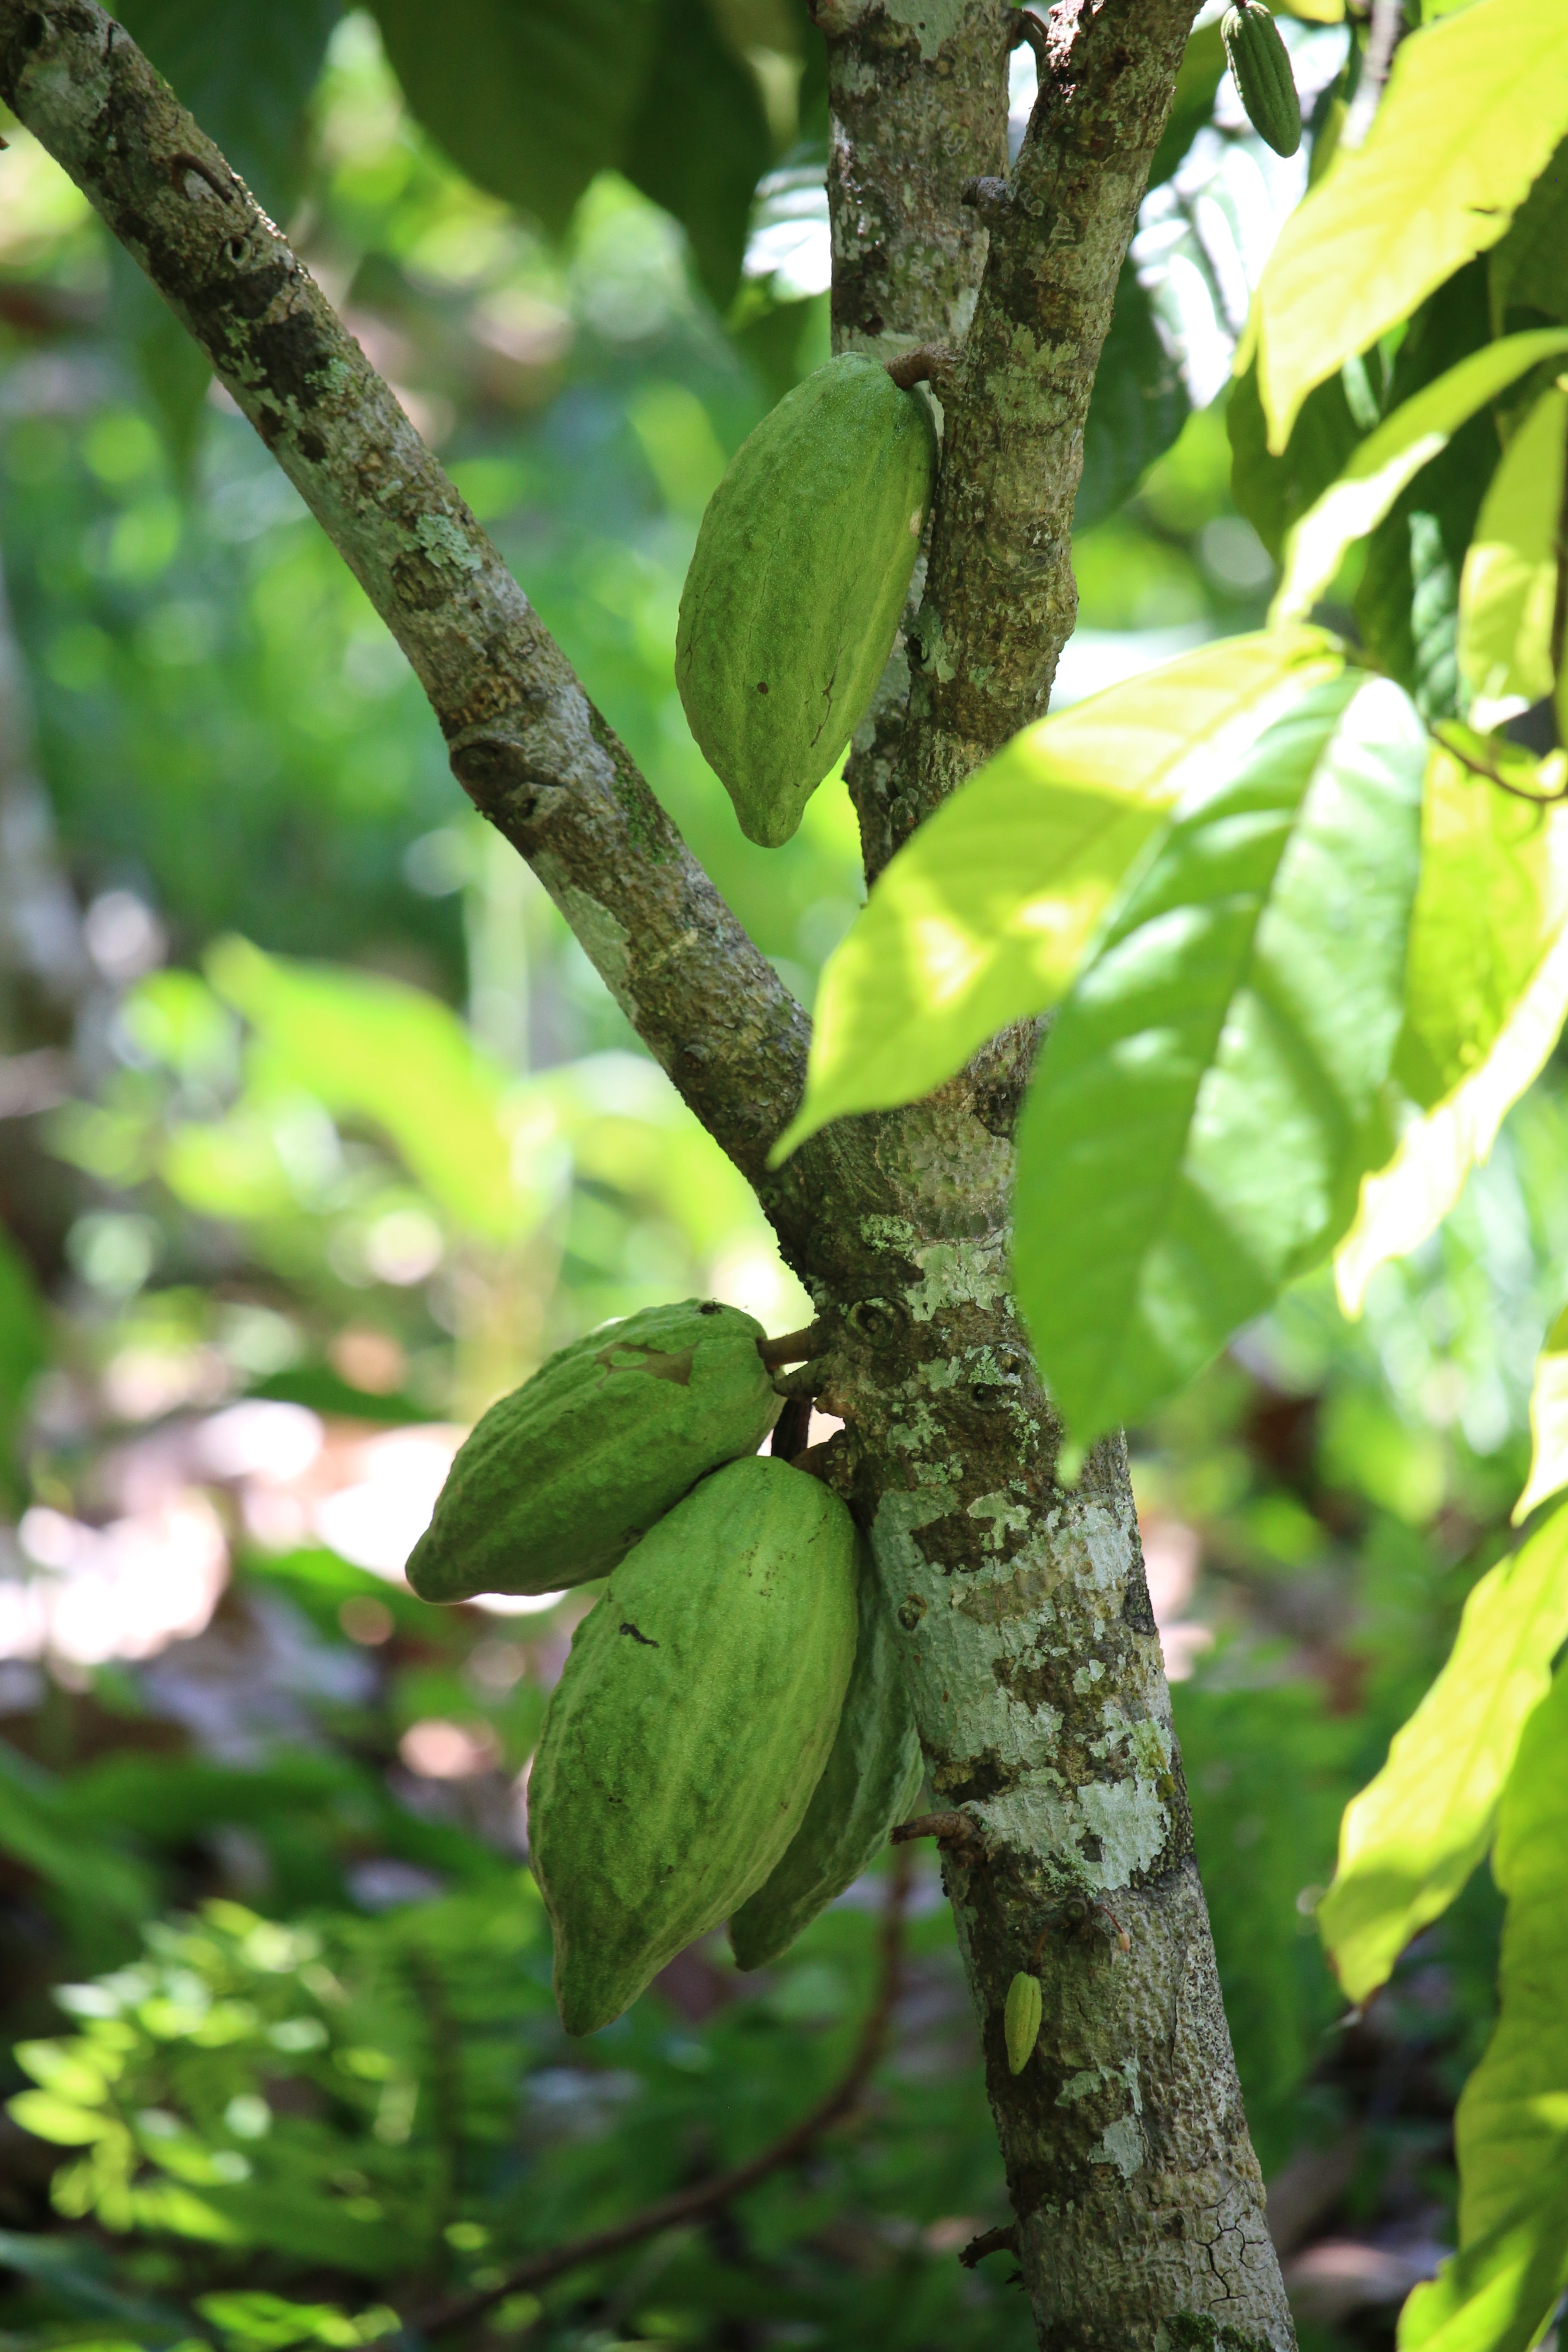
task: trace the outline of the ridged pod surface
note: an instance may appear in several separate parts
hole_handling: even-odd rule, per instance
[[[1292,156],[1300,147],[1302,129],[1300,104],[1288,50],[1270,10],[1253,0],[1237,0],[1222,18],[1222,37],[1231,73],[1247,115],[1258,134],[1281,157]]]
[[[742,1311],[710,1300],[649,1308],[578,1340],[549,1359],[533,1378],[485,1412],[456,1455],[429,1525],[410,1556],[405,1572],[416,1592],[429,1601],[454,1601],[478,1592],[537,1593],[564,1589],[607,1572],[705,1473],[753,1451],[776,1417],[780,1404],[756,1349],[763,1327]]]
[[[784,1951],[818,1914],[859,1875],[883,1846],[893,1825],[908,1815],[919,1789],[923,1765],[914,1720],[881,1596],[862,1541],[858,1580],[858,1635],[855,1662],[831,1751],[796,1834],[767,1879],[730,1919],[730,1939],[742,1969],[761,1968]]]
[[[833,358],[784,396],[738,450],[705,511],[682,595],[677,645],[677,681],[693,736],[729,792],[743,832],[761,845],[777,846],[794,835],[809,795],[831,769],[868,706],[888,660],[910,583],[934,482],[937,449],[931,413],[921,393],[898,387],[880,363],[857,352]]]
[[[854,1659],[857,1633],[857,1535],[845,1505],[819,1481],[773,1457],[753,1457],[716,1471],[671,1510],[619,1566],[582,1626],[547,1711],[530,1785],[530,1857],[553,1925],[555,1995],[567,2032],[587,2035],[619,2016],[669,1958],[738,1908],[769,1874],[796,1832],[832,1745]]]

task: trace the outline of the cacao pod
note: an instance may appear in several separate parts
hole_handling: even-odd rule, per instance
[[[1300,147],[1302,129],[1300,105],[1288,51],[1270,10],[1255,0],[1236,0],[1222,19],[1221,33],[1227,61],[1245,111],[1257,132],[1281,157],[1292,156]]]
[[[548,1360],[533,1378],[486,1412],[456,1454],[432,1517],[405,1565],[409,1583],[427,1601],[455,1601],[478,1592],[539,1593],[563,1589],[606,1573],[696,1481],[721,1464],[752,1452],[778,1415],[779,1402],[756,1349],[763,1327],[739,1309],[710,1301],[689,1301],[641,1312],[574,1342]]]
[[[814,1917],[849,1885],[881,1849],[893,1824],[907,1816],[920,1785],[923,1764],[910,1706],[875,1572],[863,1542],[859,1546],[858,1642],[855,1661],[833,1746],[798,1831],[768,1878],[730,1920],[729,1934],[738,1964],[744,1970],[760,1968],[782,1953]]]
[[[816,370],[778,404],[737,452],[707,508],[682,593],[677,645],[677,681],[694,739],[729,792],[743,832],[761,845],[778,846],[796,832],[806,800],[834,765],[870,702],[892,646],[918,552],[935,475],[936,447],[931,412],[920,393],[897,386],[880,363],[860,353],[843,353]]]
[[[621,1563],[582,1626],[547,1711],[529,1790],[531,1860],[553,1925],[555,1996],[568,2033],[589,2034],[616,2018],[676,1953],[737,1909],[773,1870],[798,1828],[831,1748],[854,1658],[857,1629],[857,1531],[843,1503],[819,1481],[777,1459],[754,1456],[713,1472],[664,1517]]]
[[[1033,1974],[1019,1972],[1010,1982],[1005,2008],[1005,2037],[1009,2070],[1015,2076],[1023,2071],[1037,2045],[1043,2012],[1043,1994],[1039,1981]]]

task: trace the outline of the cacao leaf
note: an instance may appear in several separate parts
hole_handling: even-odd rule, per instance
[[[1498,243],[1568,127],[1568,22],[1557,0],[1475,0],[1473,5],[1410,36],[1398,48],[1388,86],[1364,144],[1353,152],[1341,149],[1326,175],[1286,224],[1258,288],[1255,310],[1260,385],[1272,448],[1282,449],[1307,393],[1374,342],[1466,261]]]
[[[949,1077],[1001,1026],[1045,1009],[1063,994],[1117,887],[1193,779],[1238,759],[1271,718],[1315,680],[1338,674],[1343,658],[1321,631],[1295,628],[1209,646],[1049,717],[1023,732],[933,814],[879,877],[865,912],[822,971],[805,1103],[774,1152],[781,1159],[834,1117],[915,1100]]]
[[[1499,1807],[1492,1871],[1507,1901],[1499,1971],[1500,2012],[1490,2040],[1458,2101],[1455,2134],[1460,2177],[1459,2251],[1431,2284],[1416,2287],[1402,2314],[1397,2338],[1400,2352],[1525,2352],[1541,2339],[1568,2278],[1568,1948],[1562,1929],[1568,1892],[1568,1675],[1561,1672],[1525,1725]]]
[[[1345,1811],[1336,1875],[1316,1913],[1320,1932],[1347,1995],[1361,2002],[1384,1982],[1409,1939],[1447,1908],[1485,1852],[1524,1727],[1551,1685],[1552,1657],[1568,1632],[1568,1507],[1560,1507],[1521,1549],[1487,1573],[1470,1593],[1449,1661],[1394,1739],[1383,1769]]]
[[[1378,1107],[1400,1024],[1402,980],[1418,860],[1418,815],[1426,739],[1407,699],[1391,683],[1345,677],[1313,686],[1182,814],[1118,907],[1058,1013],[1019,1122],[1015,1282],[1046,1379],[1078,1445],[1142,1414],[1184,1382],[1289,1280],[1327,1254],[1352,1220],[1359,1181],[1376,1145]]]

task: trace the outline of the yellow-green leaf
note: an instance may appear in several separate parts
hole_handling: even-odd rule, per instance
[[[1405,974],[1405,1021],[1395,1061],[1396,1077],[1421,1108],[1429,1109],[1485,1063],[1568,915],[1568,806],[1534,806],[1466,766],[1446,748],[1436,746],[1428,761],[1424,793],[1421,875]],[[1522,761],[1521,789],[1542,789],[1538,771]]]
[[[33,2136],[63,2146],[85,2145],[123,2130],[114,2118],[101,2110],[80,2107],[54,2093],[40,2089],[21,2093],[6,2103],[6,2110],[15,2121]]]
[[[1564,1310],[1549,1331],[1537,1362],[1530,1409],[1533,1456],[1528,1479],[1511,1515],[1514,1524],[1521,1524],[1538,1505],[1568,1485],[1568,1310]]]
[[[1335,1255],[1341,1307],[1357,1317],[1377,1268],[1418,1245],[1455,1206],[1471,1168],[1488,1159],[1505,1116],[1543,1067],[1568,1014],[1568,808],[1535,812],[1439,751],[1429,762],[1424,817],[1423,868],[1407,966],[1405,1018],[1395,1059],[1396,1077],[1422,1109],[1407,1123],[1392,1159],[1363,1180],[1356,1218]]]
[[[1455,2130],[1460,2174],[1459,2253],[1431,2285],[1416,2289],[1403,2315],[1398,2338],[1401,2352],[1524,2352],[1538,2340],[1568,2279],[1568,1943],[1563,1923],[1568,1909],[1568,1675],[1561,1673],[1526,1726],[1499,1811],[1492,1870],[1507,1900],[1499,1975],[1500,2013],[1493,2034],[1458,2103]]]
[[[1459,593],[1458,648],[1459,669],[1471,695],[1469,723],[1477,729],[1492,730],[1551,694],[1554,681],[1552,635],[1559,572],[1559,537],[1568,421],[1568,393],[1560,383],[1542,395],[1514,435],[1487,493],[1463,569]]]
[[[1260,383],[1274,448],[1282,449],[1307,392],[1373,343],[1468,259],[1497,243],[1568,126],[1568,13],[1558,0],[1474,0],[1474,5],[1418,31],[1401,44],[1386,91],[1363,147],[1337,154],[1332,168],[1287,223],[1259,285],[1256,312]]]
[[[1336,1876],[1316,1914],[1321,1932],[1346,1993],[1359,2002],[1382,1985],[1409,1939],[1447,1907],[1485,1851],[1524,1727],[1549,1687],[1553,1655],[1568,1632],[1568,1509],[1559,1509],[1524,1546],[1485,1575],[1469,1596],[1451,1656],[1414,1714],[1394,1738],[1384,1768],[1345,1811]]]
[[[1503,339],[1471,353],[1402,404],[1361,444],[1337,480],[1310,508],[1291,531],[1270,617],[1277,626],[1305,614],[1331,583],[1349,548],[1383,520],[1407,483],[1445,448],[1455,432],[1489,401],[1533,366],[1568,349],[1568,329],[1544,329]]]
[[[781,1159],[832,1118],[915,1100],[954,1074],[986,1038],[1011,1021],[1038,1013],[1064,993],[1117,885],[1194,776],[1242,755],[1284,702],[1342,668],[1342,654],[1320,630],[1291,628],[1213,645],[1091,698],[1023,731],[931,817],[878,879],[866,911],[823,970],[805,1102],[774,1155]]]

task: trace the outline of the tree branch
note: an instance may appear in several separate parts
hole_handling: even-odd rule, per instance
[[[1077,620],[1069,541],[1089,400],[1118,283],[1194,12],[1193,0],[1058,0],[1043,43],[1039,88],[1023,148],[1007,184],[978,183],[970,199],[989,225],[990,249],[959,381],[947,408],[947,433],[923,602],[910,635],[911,721],[900,753],[891,848],[1010,735],[1046,711],[1059,653]]]
[[[799,2160],[823,2134],[852,2111],[882,2053],[900,1986],[905,1915],[910,1874],[907,1857],[894,1857],[881,1920],[878,1987],[847,2067],[826,2096],[795,2126],[745,2163],[657,2201],[617,2225],[541,2253],[516,2266],[497,2284],[452,2298],[409,2319],[409,2331],[425,2336],[437,2335],[480,2316],[510,2295],[532,2289],[666,2231],[694,2222],[750,2190],[773,2173]]]
[[[447,740],[453,771],[476,804],[534,867],[629,1019],[710,1132],[752,1178],[800,1097],[807,1032],[805,1015],[721,899],[457,491],[273,223],[124,32],[95,0],[0,0],[0,96],[73,179],[207,353],[217,373],[362,583],[420,678]]]

